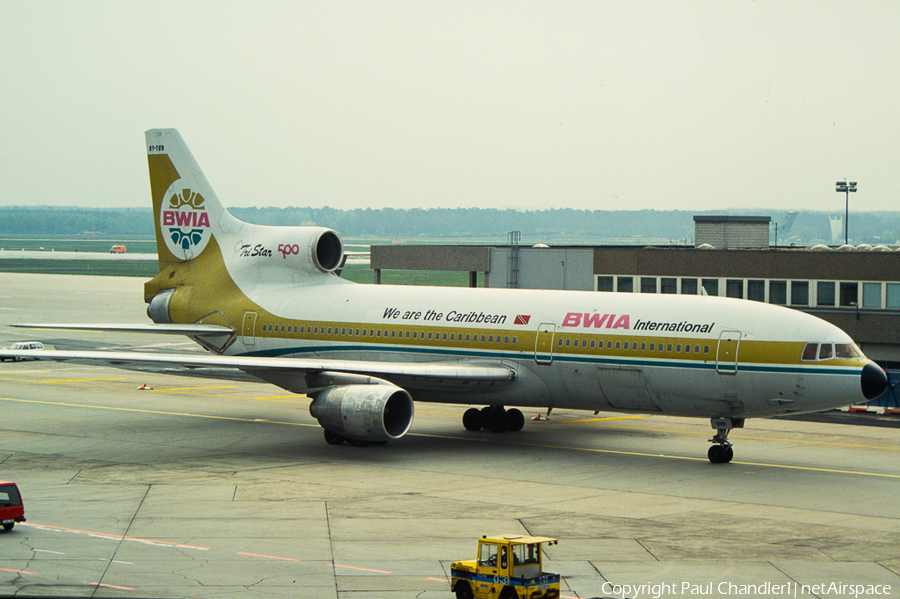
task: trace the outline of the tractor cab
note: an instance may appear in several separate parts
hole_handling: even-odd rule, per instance
[[[558,543],[557,539],[546,537],[503,535],[490,537],[484,536],[479,540],[477,559],[454,562],[451,567],[451,589],[458,599],[514,599],[527,597],[531,599],[547,599],[559,597],[559,575],[543,571],[543,545],[554,545]]]

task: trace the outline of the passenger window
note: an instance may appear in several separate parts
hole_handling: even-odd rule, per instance
[[[819,355],[819,359],[822,360],[831,359],[833,356],[833,348],[832,344],[824,343],[820,345]]]

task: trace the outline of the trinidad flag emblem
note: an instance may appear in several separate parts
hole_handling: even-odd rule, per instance
[[[526,325],[528,324],[530,319],[530,315],[517,315],[514,322],[515,325]]]

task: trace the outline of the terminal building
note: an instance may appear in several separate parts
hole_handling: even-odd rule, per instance
[[[695,216],[695,245],[650,246],[526,247],[518,244],[516,235],[511,234],[508,245],[486,246],[441,245],[437,246],[371,246],[371,265],[378,283],[383,269],[468,271],[470,286],[475,286],[480,271],[486,287],[578,290],[621,293],[701,294],[732,297],[777,304],[811,313],[840,327],[854,339],[866,355],[891,371],[900,370],[900,251],[884,246],[855,246],[773,247],[769,241],[769,217]],[[893,389],[887,390],[894,406]]]

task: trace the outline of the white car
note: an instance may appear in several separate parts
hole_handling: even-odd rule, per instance
[[[8,349],[13,350],[40,350],[44,349],[43,343],[36,341],[24,341],[22,342],[17,342],[10,345]],[[17,357],[6,357],[0,358],[0,361],[4,361],[8,360],[17,361],[29,359],[29,358],[19,356]]]

